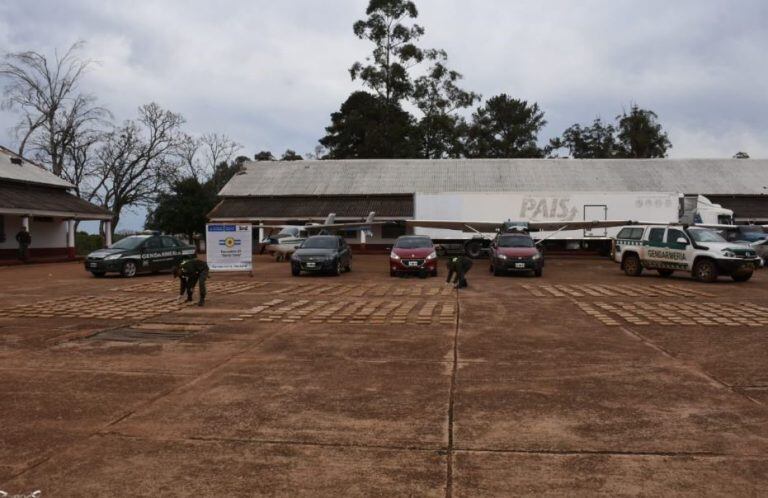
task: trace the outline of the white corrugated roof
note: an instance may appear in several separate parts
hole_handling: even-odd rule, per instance
[[[633,191],[694,193],[732,195],[768,194],[768,160],[750,159],[722,159],[583,160],[567,159],[476,159],[472,160],[344,160],[284,162],[280,161],[248,162],[245,173],[235,176],[220,192],[221,196],[315,195],[465,192],[554,191]]]
[[[11,157],[19,157],[4,148],[0,146],[0,179],[6,179],[16,181],[46,185],[57,187],[73,188],[73,185],[41,167],[29,162],[23,159],[20,165],[11,162]]]

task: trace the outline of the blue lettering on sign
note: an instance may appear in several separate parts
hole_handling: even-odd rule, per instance
[[[208,227],[208,231],[211,232],[225,232],[236,231],[236,225],[209,225]]]

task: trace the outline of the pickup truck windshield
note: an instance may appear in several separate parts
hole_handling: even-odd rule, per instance
[[[688,232],[695,242],[727,242],[725,239],[715,232],[711,230],[703,229],[689,229]]]

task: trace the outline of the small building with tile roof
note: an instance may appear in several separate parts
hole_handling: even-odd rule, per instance
[[[0,146],[0,260],[16,259],[18,247],[16,236],[23,225],[29,230],[32,241],[28,252],[31,258],[75,258],[74,232],[77,221],[98,220],[111,223],[112,215],[109,211],[77,197],[72,192],[74,186],[33,162],[19,156],[8,149]]]

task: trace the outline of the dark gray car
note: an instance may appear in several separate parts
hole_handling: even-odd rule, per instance
[[[174,237],[155,233],[125,237],[110,247],[92,252],[86,258],[84,263],[85,269],[97,277],[103,277],[107,272],[119,273],[126,277],[132,277],[141,272],[157,272],[165,270],[170,270],[184,260],[195,256],[195,247],[185,244]]]
[[[351,271],[351,260],[352,256],[350,248],[344,239],[338,236],[324,235],[319,235],[310,237],[299,246],[291,257],[291,270],[293,276],[299,276],[301,272],[314,273],[330,273],[339,275],[345,271]]]

